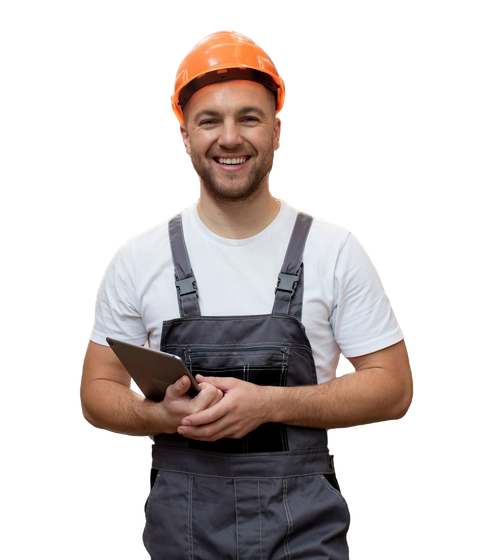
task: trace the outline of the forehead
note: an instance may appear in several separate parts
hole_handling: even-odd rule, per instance
[[[257,107],[267,114],[275,113],[274,98],[272,93],[264,86],[256,82],[244,80],[231,80],[225,82],[215,83],[204,87],[197,91],[190,99],[184,109],[184,116],[186,120],[201,111],[206,110],[214,110],[223,113],[234,112],[242,107],[249,106]]]

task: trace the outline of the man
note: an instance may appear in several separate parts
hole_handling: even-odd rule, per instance
[[[280,136],[280,121],[276,115],[283,106],[285,86],[269,56],[250,40],[234,32],[220,32],[204,38],[184,59],[177,74],[173,103],[185,148],[200,179],[200,201],[169,222],[133,239],[123,247],[109,267],[99,292],[95,324],[85,360],[81,390],[84,415],[94,426],[126,434],[154,436],[152,487],[146,510],[145,545],[153,559],[234,558],[348,559],[346,537],[350,514],[339,490],[327,446],[327,430],[403,417],[412,399],[412,380],[403,338],[376,273],[361,247],[349,232],[299,213],[270,195],[268,179]],[[185,376],[169,388],[162,403],[151,402],[131,391],[129,375],[105,343],[106,336],[157,348],[181,357],[200,383],[201,391],[195,398],[188,397],[189,380]],[[340,351],[354,365],[355,373],[334,378]]]

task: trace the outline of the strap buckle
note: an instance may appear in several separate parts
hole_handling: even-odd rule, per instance
[[[179,295],[181,297],[188,294],[195,293],[198,298],[198,294],[195,277],[191,276],[180,280],[176,280],[175,284]]]
[[[282,291],[290,293],[290,297],[293,297],[296,289],[299,282],[300,272],[300,267],[296,272],[296,274],[287,274],[281,272],[278,276],[278,282],[277,286],[275,290],[275,295],[278,291]]]

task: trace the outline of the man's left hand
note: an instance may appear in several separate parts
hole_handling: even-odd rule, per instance
[[[179,433],[188,438],[204,441],[215,441],[224,437],[236,439],[240,438],[252,431],[260,425],[268,421],[267,413],[271,387],[260,386],[233,378],[205,377],[198,375],[196,380],[200,383],[204,382],[213,385],[224,393],[224,397],[216,404],[210,408],[185,417],[178,429]]]

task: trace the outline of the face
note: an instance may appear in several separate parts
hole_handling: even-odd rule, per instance
[[[279,148],[280,128],[280,120],[275,117],[275,106],[273,94],[263,86],[255,82],[237,80],[209,85],[201,89],[192,96],[184,110],[185,124],[180,127],[186,151],[191,157],[193,165],[200,178],[201,187],[204,193],[224,202],[245,201],[263,189],[268,189],[268,176],[273,164],[274,150]]]

